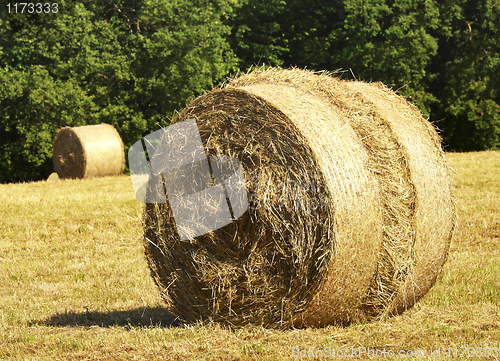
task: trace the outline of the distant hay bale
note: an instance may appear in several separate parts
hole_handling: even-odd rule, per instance
[[[123,173],[125,160],[124,153],[124,147],[121,139],[117,131],[112,125],[106,124],[94,125],[76,127],[65,127],[60,129],[55,137],[53,147],[53,158],[54,168],[58,175],[61,179],[72,178],[87,178],[117,175]]]
[[[195,118],[206,153],[210,156],[229,156],[238,159],[243,166],[250,207],[244,215],[227,226],[187,241],[180,240],[169,204],[147,204],[144,213],[145,254],[153,277],[170,310],[184,320],[210,319],[235,325],[254,324],[280,328],[350,324],[398,314],[410,307],[432,287],[446,259],[455,223],[454,207],[450,191],[447,166],[437,133],[414,106],[382,85],[340,80],[325,72],[317,73],[296,69],[270,69],[246,74],[194,100],[179,114],[178,121]]]
[[[49,177],[47,179],[48,182],[57,181],[61,180],[60,179],[57,173],[53,172],[54,173],[51,173]]]

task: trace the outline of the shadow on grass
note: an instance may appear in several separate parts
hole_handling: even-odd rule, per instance
[[[179,326],[183,324],[177,317],[169,312],[168,309],[161,307],[143,307],[134,309],[121,311],[107,311],[103,312],[84,310],[82,313],[73,311],[57,314],[43,320],[33,320],[30,325],[40,325],[66,327],[68,326],[73,327],[89,326],[112,327],[116,326],[129,327],[172,327]]]

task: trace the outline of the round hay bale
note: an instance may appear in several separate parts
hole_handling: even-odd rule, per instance
[[[72,178],[87,178],[117,175],[123,173],[125,160],[123,143],[117,131],[112,125],[106,124],[94,125],[76,127],[65,127],[60,129],[55,137],[53,147],[53,158],[54,168],[58,175],[61,179]]]
[[[48,182],[59,181],[60,179],[57,173],[53,172],[54,173],[51,173],[49,177],[47,179]]]
[[[410,307],[431,288],[446,259],[455,221],[447,167],[437,133],[414,106],[382,85],[340,80],[325,72],[317,73],[296,69],[270,69],[246,74],[194,100],[180,114],[177,121],[195,118],[207,156],[232,156],[242,164],[249,203],[249,209],[237,220],[215,231],[184,241],[180,239],[169,203],[147,203],[144,213],[145,254],[153,277],[170,310],[185,321],[208,319],[235,325],[250,323],[279,328],[349,324],[398,314]],[[162,156],[155,153],[153,162]]]

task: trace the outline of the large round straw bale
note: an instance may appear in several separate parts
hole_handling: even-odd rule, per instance
[[[251,323],[274,327],[342,325],[398,314],[410,307],[431,288],[445,261],[455,221],[447,167],[437,133],[414,106],[382,85],[345,81],[329,75],[296,69],[270,69],[246,74],[194,100],[179,114],[178,121],[195,118],[207,156],[228,156],[238,159],[243,167],[250,207],[239,219],[222,228],[186,241],[180,240],[169,204],[151,203],[146,205],[144,216],[145,251],[152,275],[171,311],[183,320],[192,321],[202,318],[238,325]]]
[[[65,127],[60,129],[56,135],[53,146],[53,158],[54,168],[58,175],[61,179],[70,178],[87,178],[116,175],[123,173],[125,160],[124,153],[124,147],[121,139],[117,131],[112,125],[106,124],[99,125],[93,125],[77,127]]]

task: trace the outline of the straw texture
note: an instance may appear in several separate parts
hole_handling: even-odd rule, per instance
[[[196,99],[180,113],[178,120],[195,118],[208,156],[233,156],[243,164],[250,209],[238,220],[220,229],[181,243],[168,204],[147,204],[144,214],[145,251],[152,275],[171,311],[187,322],[203,318],[238,325],[250,323],[281,328],[348,324],[397,314],[412,306],[432,286],[445,260],[454,225],[454,212],[448,177],[448,170],[436,132],[415,107],[380,84],[343,81],[328,74],[294,69],[271,69],[246,74]]]

